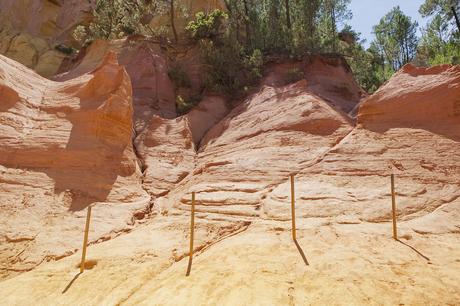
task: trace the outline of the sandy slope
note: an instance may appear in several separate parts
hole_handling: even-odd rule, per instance
[[[175,216],[174,222],[161,216],[155,224],[145,225],[122,237],[90,247],[88,251],[91,269],[87,270],[74,281],[66,292],[62,293],[77,273],[79,253],[53,264],[46,264],[35,270],[0,283],[0,294],[5,305],[30,305],[33,297],[34,305],[140,305],[319,305],[423,305],[456,305],[460,298],[460,283],[458,279],[460,268],[460,235],[419,235],[401,224],[402,243],[391,240],[391,227],[390,223],[374,224],[369,223],[341,225],[332,223],[327,219],[303,219],[298,226],[298,241],[310,265],[306,265],[290,236],[289,222],[257,221],[246,228],[245,224],[197,219],[197,247],[207,244],[212,245],[195,256],[191,276],[186,277],[187,258],[180,260],[187,249],[187,216]],[[231,235],[232,230],[239,234]]]

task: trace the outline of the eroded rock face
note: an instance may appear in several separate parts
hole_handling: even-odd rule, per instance
[[[195,153],[195,147],[190,129],[188,120],[184,117],[175,119],[166,119],[156,116],[150,121],[149,125],[136,139],[135,143],[139,156],[143,158],[144,172],[144,177],[143,184],[153,197],[160,197],[165,195],[187,176],[194,167]]]
[[[295,61],[279,63],[272,63],[268,65],[266,75],[261,83],[270,86],[281,86],[299,81],[303,79],[307,80],[307,85],[309,91],[325,100],[332,106],[339,111],[353,115],[353,111],[358,105],[362,98],[366,96],[365,92],[362,90],[356,81],[350,68],[343,57],[328,55],[315,55],[306,57],[301,61]]]
[[[359,86],[354,77],[351,69],[343,57],[331,56],[316,56],[314,57],[307,57],[305,65],[305,74],[311,91],[326,100],[337,109],[349,114],[351,114],[354,108],[358,105],[362,98],[366,96],[365,92]]]
[[[459,207],[460,157],[460,118],[457,109],[460,92],[460,67],[445,66],[428,69],[406,66],[375,94],[362,103],[358,116],[359,125],[318,163],[301,171],[297,177],[299,198],[298,207],[303,217],[334,217],[339,222],[347,223],[374,222],[382,222],[390,220],[390,173],[396,174],[396,183],[398,214],[401,220],[405,220],[417,233],[458,233],[460,211]],[[289,184],[285,183],[277,187],[264,204],[267,209],[281,213],[288,217],[285,198],[289,191]]]
[[[353,105],[345,94],[341,100],[333,100],[333,94],[324,99],[311,88],[311,79],[284,86],[272,83],[250,97],[211,129],[200,142],[193,172],[186,177],[160,202],[162,207],[185,209],[190,202],[190,191],[197,191],[198,210],[210,216],[242,217],[246,218],[259,217],[267,219],[286,220],[290,219],[289,200],[290,191],[289,174],[296,173],[297,207],[302,218],[329,218],[341,223],[384,222],[390,220],[391,212],[388,205],[390,196],[390,173],[396,174],[399,216],[416,232],[449,233],[458,231],[459,171],[459,144],[460,122],[457,111],[460,84],[458,67],[447,66],[428,69],[406,66],[375,94],[363,101],[358,116],[358,126],[354,127],[351,119],[339,108]],[[328,95],[327,84],[336,84],[340,81],[331,78],[320,90]],[[263,82],[273,82],[281,73],[274,71]]]
[[[262,87],[259,92],[251,96],[211,129],[201,141],[194,172],[181,183],[168,197],[169,203],[183,210],[190,202],[190,190],[196,191],[199,211],[232,216],[256,217],[270,214],[260,206],[266,196],[291,173],[299,171],[319,159],[352,130],[352,124],[349,118],[339,113],[326,102],[308,91],[306,80],[294,84],[280,87]]]
[[[460,208],[460,153],[458,101],[460,84],[459,65],[424,69],[407,66],[374,95],[360,102],[358,89],[350,95],[335,89],[345,83],[354,88],[341,74],[335,81],[332,72],[341,65],[311,68],[319,76],[305,74],[299,82],[284,82],[285,71],[299,64],[279,65],[270,71],[261,88],[228,113],[228,105],[219,97],[205,97],[201,104],[184,117],[164,118],[159,114],[139,120],[135,143],[144,174],[143,187],[153,196],[155,209],[162,214],[152,214],[145,224],[121,237],[102,242],[129,228],[134,209],[145,207],[145,193],[139,188],[141,179],[132,151],[129,124],[133,112],[127,98],[127,76],[110,55],[103,66],[80,77],[60,83],[46,81],[11,61],[2,58],[0,65],[2,80],[0,91],[0,222],[5,225],[0,236],[0,259],[3,274],[31,269],[41,261],[70,256],[0,283],[0,293],[9,304],[51,303],[57,299],[69,304],[83,303],[136,304],[151,302],[152,292],[159,304],[176,304],[186,299],[199,303],[240,303],[242,294],[233,294],[235,288],[244,291],[244,301],[250,304],[263,297],[266,304],[308,303],[313,299],[328,304],[337,302],[338,291],[346,304],[368,304],[370,299],[384,299],[382,303],[428,304],[434,300],[453,305],[459,296],[458,255]],[[85,273],[72,285],[80,254],[70,255],[80,246],[85,211],[68,211],[74,205],[84,207],[89,200],[99,200],[93,211],[90,240],[100,242],[88,249],[92,272]],[[191,278],[185,278],[189,231],[189,207],[192,191],[196,192],[196,245]],[[399,243],[391,238],[390,173],[396,174]],[[289,176],[295,175],[298,250],[291,241]],[[357,126],[346,112],[360,103]],[[417,281],[417,286],[394,286],[394,280]],[[104,202],[104,191],[115,174],[116,178]],[[353,281],[344,285],[343,279],[351,276]],[[258,286],[247,286],[248,277]],[[306,273],[315,274],[314,278],[305,277]],[[211,292],[205,296],[196,293]]]
[[[97,69],[78,78],[60,83],[47,80],[21,65],[4,57],[0,56],[0,91],[2,98],[0,102],[0,183],[1,263],[0,272],[2,276],[12,271],[21,271],[31,269],[43,261],[68,255],[80,247],[82,222],[86,206],[97,203],[94,211],[91,241],[110,236],[128,227],[135,210],[145,209],[150,199],[141,187],[140,171],[132,146],[132,97],[130,80],[126,72],[117,62],[115,54],[109,54]]]
[[[75,0],[4,0],[0,4],[0,14],[3,26],[8,25],[17,32],[26,33],[36,37],[51,41],[59,41],[63,43],[70,43],[72,39],[71,35],[76,25],[83,23],[91,19],[91,11],[95,4],[96,0],[83,1]]]
[[[221,120],[229,111],[228,107],[224,98],[214,95],[204,95],[199,105],[186,115],[179,118],[176,112],[176,89],[169,76],[170,67],[165,53],[158,44],[144,40],[140,37],[128,39],[118,40],[110,42],[100,40],[96,41],[76,59],[74,63],[68,63],[68,71],[55,77],[58,80],[69,80],[94,69],[106,54],[112,52],[118,54],[120,63],[125,66],[132,82],[134,111],[133,117],[136,134],[135,145],[139,157],[143,160],[144,188],[155,198],[164,196],[194,170],[195,151],[206,132]],[[197,77],[202,71],[202,65],[196,52],[190,52],[181,57],[180,64],[191,80],[189,91],[196,92],[202,91],[203,78]]]
[[[194,144],[196,148],[200,147],[202,141],[207,132],[221,121],[230,111],[226,102],[224,98],[214,95],[205,96],[199,104],[188,113],[185,117],[188,119]]]
[[[55,77],[56,80],[66,80],[74,78],[95,69],[106,55],[110,52],[115,52],[118,56],[120,64],[125,67],[131,79],[133,90],[134,120],[134,127],[139,134],[149,123],[153,115],[157,115],[163,118],[171,119],[177,117],[176,110],[174,86],[168,76],[168,68],[166,56],[157,44],[142,40],[123,40],[108,41],[98,40],[92,43],[88,49],[84,51],[74,64],[66,68],[70,71],[61,74]]]
[[[458,141],[460,136],[460,131],[457,127],[460,122],[460,67],[447,65],[428,68],[420,68],[410,65],[406,65],[383,87],[363,103],[359,111],[358,122],[367,129],[383,131],[396,127],[411,128],[415,129],[420,128],[430,131],[436,134],[440,134]]]
[[[93,0],[87,1],[72,0],[68,1],[54,0],[5,0],[0,2],[0,53],[34,70],[39,74],[45,77],[50,78],[57,73],[63,61],[68,55],[54,48],[61,44],[78,47],[72,36],[74,29],[80,23],[87,23],[92,18],[91,10],[95,3]]]
[[[136,137],[135,144],[138,155],[142,158],[144,167],[144,188],[149,191],[154,198],[159,198],[166,195],[172,190],[174,190],[179,183],[192,173],[195,167],[196,152],[205,133],[220,121],[228,112],[225,101],[221,97],[215,96],[204,97],[202,102],[187,115],[174,119],[167,119],[156,116],[152,118],[149,125]]]

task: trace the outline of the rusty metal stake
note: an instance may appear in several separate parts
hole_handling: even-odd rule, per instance
[[[189,261],[186,276],[188,276],[190,275],[193,257],[193,253],[194,231],[194,227],[195,207],[195,192],[192,192],[192,199],[191,214],[190,233],[190,242]]]
[[[91,206],[88,206],[87,213],[85,229],[84,236],[83,245],[81,262],[80,267],[80,273],[84,273],[83,272],[85,268],[85,262],[86,254],[88,239],[88,235],[90,222],[91,214]]]
[[[391,174],[391,186],[392,204],[392,212],[393,230],[393,237],[396,241],[398,239],[397,234],[396,212],[395,190],[395,183],[394,174]]]
[[[296,239],[296,233],[295,214],[295,199],[294,180],[294,175],[292,174],[290,175],[291,189],[291,209],[292,227],[292,237],[295,242]]]

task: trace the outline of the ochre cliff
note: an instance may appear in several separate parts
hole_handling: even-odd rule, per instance
[[[149,200],[140,183],[140,170],[132,145],[132,99],[130,79],[124,69],[117,62],[115,54],[108,54],[97,69],[78,78],[65,82],[53,82],[43,78],[15,62],[2,56],[0,58],[0,90],[2,97],[0,108],[0,199],[2,231],[1,255],[2,259],[1,273],[29,270],[44,261],[72,254],[79,246],[77,234],[86,207],[96,202],[101,203],[95,210],[95,231],[92,240],[111,235],[128,227],[132,222],[133,211],[147,208]],[[98,221],[106,212],[111,215],[110,221],[98,226]]]
[[[134,122],[136,131],[140,132],[145,126],[154,114],[162,117],[171,119],[176,117],[175,94],[173,84],[168,76],[169,69],[166,54],[157,43],[153,43],[141,38],[137,39],[124,39],[112,41],[97,40],[91,44],[88,48],[82,50],[80,54],[72,61],[67,64],[66,71],[54,77],[55,80],[66,80],[71,79],[93,70],[98,66],[101,61],[109,52],[113,52],[117,54],[120,64],[124,66],[131,80],[133,90]]]
[[[58,300],[66,304],[147,304],[176,305],[188,301],[195,304],[339,304],[368,305],[377,300],[384,304],[455,304],[460,298],[459,266],[460,191],[460,66],[441,66],[428,69],[406,66],[373,95],[367,98],[355,81],[349,68],[339,57],[311,56],[301,61],[271,62],[259,87],[241,101],[229,101],[206,91],[200,103],[187,114],[180,117],[175,108],[176,89],[167,75],[171,64],[162,49],[146,42],[129,40],[97,42],[51,82],[11,60],[1,57],[0,152],[0,221],[6,225],[1,240],[2,278],[0,292],[6,304],[52,303]],[[85,207],[94,204],[86,272],[77,275]],[[184,277],[187,266],[191,192],[196,192],[195,254],[190,277]],[[395,174],[399,240],[392,240],[390,174]],[[296,244],[291,239],[290,174],[295,174]],[[117,64],[116,54],[126,69]]]

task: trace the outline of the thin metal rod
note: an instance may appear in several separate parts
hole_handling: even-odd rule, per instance
[[[190,233],[190,244],[189,257],[189,261],[186,276],[189,276],[191,271],[191,267],[193,258],[193,254],[194,246],[193,248],[194,238],[194,223],[195,211],[195,192],[192,192],[192,199],[191,214]]]
[[[292,227],[292,237],[295,242],[296,239],[296,233],[295,214],[295,198],[294,179],[294,175],[292,174],[290,175],[291,189],[291,209]]]
[[[396,210],[395,191],[395,185],[394,174],[391,174],[391,186],[392,204],[392,212],[393,230],[393,237],[396,241],[398,239],[397,235]]]
[[[86,254],[88,239],[88,235],[90,222],[91,214],[91,206],[88,206],[87,213],[85,229],[84,236],[83,245],[81,262],[80,267],[80,273],[84,273],[83,272],[85,268],[85,262]]]

